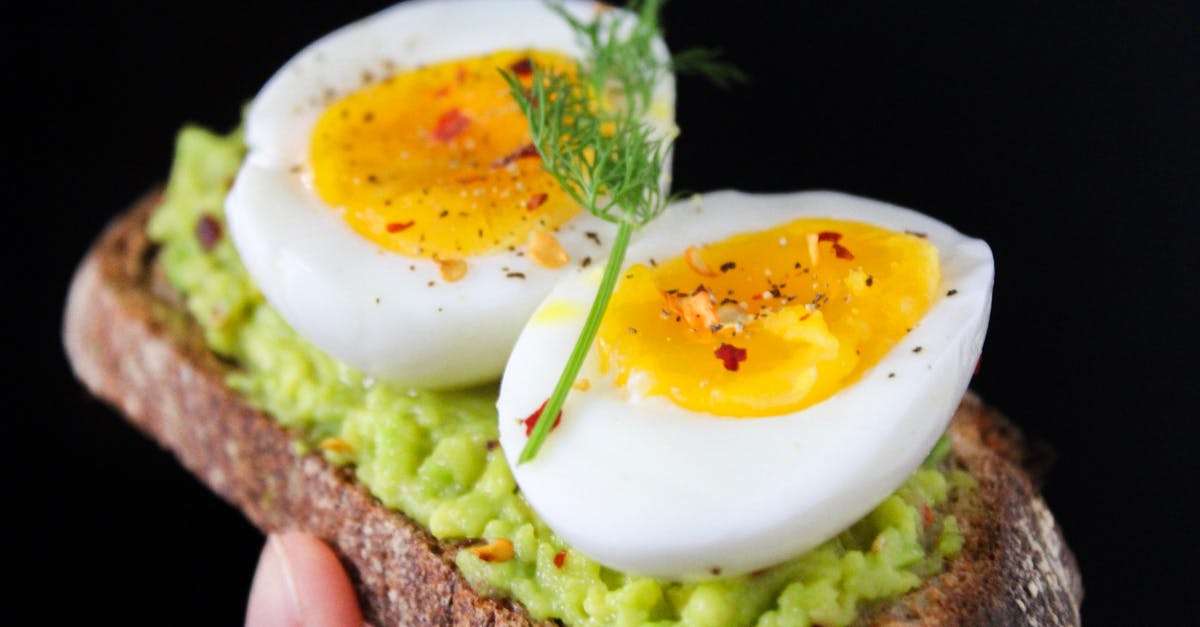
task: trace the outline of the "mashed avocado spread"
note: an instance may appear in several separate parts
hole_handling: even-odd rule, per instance
[[[161,262],[171,283],[185,295],[188,310],[201,325],[211,349],[239,365],[226,383],[303,437],[295,444],[300,451],[315,451],[334,464],[352,467],[356,477],[387,506],[403,512],[442,539],[510,540],[514,556],[504,562],[485,562],[465,548],[457,554],[457,564],[477,591],[517,599],[535,619],[556,618],[569,625],[846,625],[866,603],[900,596],[943,568],[943,561],[960,550],[963,540],[956,518],[941,512],[956,492],[974,486],[969,474],[942,468],[950,446],[944,437],[925,463],[892,495],[846,532],[801,556],[761,572],[694,583],[668,582],[616,572],[595,563],[565,545],[538,518],[519,494],[503,455],[496,445],[495,387],[437,393],[399,388],[371,379],[311,347],[281,320],[251,283],[228,237],[201,243],[196,225],[222,218],[223,198],[245,155],[241,135],[218,136],[194,127],[181,132],[165,200],[149,222],[150,237],[161,243]]]

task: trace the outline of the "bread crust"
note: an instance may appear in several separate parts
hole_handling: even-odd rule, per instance
[[[223,384],[231,368],[206,348],[197,325],[187,316],[154,268],[155,246],[146,238],[144,225],[161,196],[155,191],[111,223],[82,262],[71,284],[63,332],[67,352],[75,373],[92,393],[116,407],[139,429],[176,455],[180,462],[263,531],[302,530],[322,538],[335,549],[354,582],[366,619],[374,625],[531,625],[531,621],[520,605],[475,594],[453,563],[457,545],[440,542],[404,515],[386,508],[346,472],[328,464],[317,454],[297,454],[290,434]],[[1015,427],[969,392],[951,424],[952,463],[970,471],[980,484],[970,497],[952,505],[966,536],[963,550],[948,563],[946,570],[906,596],[862,610],[858,625],[1078,625],[1083,589],[1076,562],[1038,491],[1038,460]]]

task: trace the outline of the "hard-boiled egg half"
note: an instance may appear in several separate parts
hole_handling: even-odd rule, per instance
[[[426,0],[403,3],[335,32],[309,46],[280,69],[250,105],[245,122],[248,155],[225,205],[230,230],[244,265],[273,308],[303,337],[333,356],[372,375],[416,387],[454,387],[497,379],[519,330],[559,276],[604,255],[614,230],[573,203],[542,168],[524,118],[499,70],[527,79],[535,65],[572,73],[584,50],[567,22],[538,0]],[[655,88],[649,123],[665,135],[673,134],[674,79],[666,74]],[[569,2],[565,8],[578,19],[630,20],[632,15],[588,2]],[[666,58],[666,47],[659,39],[656,52]]]
[[[966,388],[981,350],[990,309],[994,265],[989,246],[923,214],[870,200],[829,192],[765,195],[719,192],[673,205],[634,244],[595,343],[564,406],[561,420],[533,461],[516,464],[534,414],[552,391],[597,290],[598,272],[583,272],[558,284],[526,325],[506,367],[498,403],[501,441],[523,494],[548,525],[572,546],[611,568],[670,578],[750,572],[792,557],[840,533],[897,488],[918,466],[944,430]]]

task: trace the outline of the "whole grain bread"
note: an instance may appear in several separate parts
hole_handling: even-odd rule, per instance
[[[75,373],[95,395],[115,406],[138,428],[173,453],[212,490],[237,507],[264,532],[295,529],[315,534],[334,547],[354,582],[367,620],[375,625],[528,625],[532,623],[520,605],[474,593],[453,563],[458,545],[442,543],[402,514],[386,508],[346,472],[327,463],[317,454],[297,454],[290,434],[268,416],[250,407],[223,383],[232,366],[207,351],[200,332],[156,270],[154,245],[146,238],[144,224],[160,195],[151,193],[109,226],[80,265],[71,285],[64,325],[64,342]],[[1009,422],[968,393],[953,420],[951,463],[969,471],[978,481],[978,490],[950,505],[965,533],[965,546],[942,573],[900,599],[861,609],[860,625],[1079,625],[1083,589],[1076,562],[1038,491],[1044,460]]]

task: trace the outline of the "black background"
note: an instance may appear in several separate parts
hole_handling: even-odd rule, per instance
[[[991,243],[998,263],[994,307],[977,390],[1059,453],[1045,494],[1083,568],[1087,593],[1084,610],[1090,624],[1144,624],[1167,618],[1193,597],[1190,564],[1198,557],[1195,521],[1185,513],[1198,498],[1195,388],[1197,232],[1200,192],[1200,12],[1186,3],[1064,2],[901,4],[833,8],[803,3],[711,3],[678,0],[667,8],[667,40],[676,50],[700,43],[720,47],[753,81],[726,93],[689,78],[680,79],[675,188],[699,191],[729,187],[757,191],[833,188],[917,208]],[[175,131],[187,120],[226,130],[236,124],[241,106],[285,59],[320,34],[384,5],[208,2],[176,7],[126,2],[80,7],[43,3],[24,18],[5,18],[5,94],[18,111],[4,117],[7,296],[5,334],[9,435],[3,456],[9,482],[5,569],[23,582],[15,599],[54,623],[238,624],[262,539],[254,529],[110,410],[89,397],[69,374],[58,337],[63,301],[72,269],[105,221],[166,175]]]

